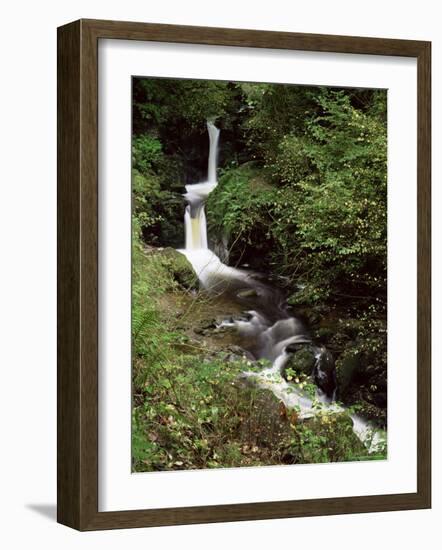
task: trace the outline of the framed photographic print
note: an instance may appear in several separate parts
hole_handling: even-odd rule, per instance
[[[88,20],[79,20],[58,29],[58,521],[80,530],[88,530],[427,508],[431,506],[430,297],[430,42]]]

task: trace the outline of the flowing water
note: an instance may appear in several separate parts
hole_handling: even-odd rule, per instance
[[[263,282],[259,274],[225,265],[220,259],[208,246],[205,206],[205,202],[208,196],[217,186],[217,164],[218,144],[220,131],[213,123],[207,122],[210,144],[208,166],[208,178],[206,182],[187,185],[185,197],[187,204],[184,217],[185,231],[185,249],[180,250],[188,259],[197,274],[201,284],[207,291],[215,293],[226,293],[243,307],[245,312],[244,317],[237,319],[228,319],[221,322],[219,326],[236,330],[241,338],[243,347],[257,359],[267,359],[271,365],[258,372],[244,372],[243,376],[252,380],[260,387],[268,389],[289,408],[296,408],[300,419],[312,418],[317,412],[319,402],[321,409],[335,414],[346,410],[334,401],[336,385],[334,369],[325,368],[330,365],[331,355],[323,346],[315,345],[302,322],[288,313],[284,298],[280,291]],[[314,398],[294,385],[287,382],[283,376],[284,369],[292,354],[300,346],[308,346],[314,355],[315,361],[313,375],[317,388]],[[354,433],[365,443],[370,452],[375,452],[385,440],[385,432],[375,429],[364,419],[356,415],[351,415]]]

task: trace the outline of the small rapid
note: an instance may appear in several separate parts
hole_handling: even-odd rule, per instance
[[[208,166],[208,178],[206,182],[187,185],[184,197],[187,203],[184,216],[185,234],[185,248],[179,250],[190,262],[203,288],[212,293],[223,292],[236,300],[246,310],[246,318],[226,320],[219,325],[235,330],[241,337],[243,346],[256,360],[265,359],[271,365],[258,372],[244,372],[243,377],[272,392],[287,408],[296,410],[299,419],[311,418],[317,415],[319,410],[332,414],[345,412],[345,408],[335,402],[336,382],[334,370],[329,367],[333,360],[330,353],[323,347],[315,344],[301,321],[288,313],[284,298],[280,291],[263,282],[258,274],[226,265],[208,246],[205,200],[217,185],[217,158],[220,131],[211,121],[207,125],[210,143]],[[283,375],[287,364],[292,356],[300,346],[307,346],[314,358],[313,378],[316,385],[314,396],[288,382]],[[350,414],[354,432],[370,452],[375,452],[385,441],[385,432],[376,429],[359,415]]]

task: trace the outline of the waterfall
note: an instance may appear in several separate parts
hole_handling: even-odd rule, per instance
[[[220,130],[211,122],[207,122],[207,126],[209,135],[209,141],[210,147],[209,147],[208,170],[208,182],[213,184],[213,183],[217,184],[217,165],[218,149],[218,145]]]
[[[200,280],[201,284],[206,287],[221,285],[228,280],[242,280],[246,277],[242,272],[222,263],[218,256],[211,251],[208,247],[207,228],[205,210],[205,202],[208,196],[217,187],[217,168],[218,146],[220,130],[211,122],[207,122],[209,141],[208,174],[206,182],[186,185],[184,197],[188,204],[185,209],[184,221],[185,231],[185,249],[180,251],[188,258]]]
[[[209,150],[208,169],[208,177],[207,182],[188,185],[186,185],[186,193],[184,196],[188,203],[185,212],[185,248],[187,251],[192,250],[208,249],[206,218],[204,204],[207,197],[217,186],[217,178],[216,174],[217,168],[218,144],[220,130],[211,122],[207,122],[210,146]]]
[[[283,305],[279,291],[261,282],[251,273],[225,265],[214,252],[208,248],[205,202],[208,196],[217,186],[217,165],[219,130],[212,122],[207,122],[210,145],[208,163],[208,174],[206,182],[186,185],[184,197],[187,202],[184,218],[185,232],[185,249],[178,251],[184,254],[192,265],[203,287],[209,290],[228,290],[237,300],[246,305],[252,302],[253,310],[247,312],[250,318],[224,322],[219,325],[234,327],[247,343],[254,342],[253,353],[256,359],[268,359],[272,365],[259,372],[244,372],[243,377],[252,379],[260,387],[270,390],[283,403],[289,408],[297,408],[300,419],[310,418],[318,414],[318,403],[329,413],[343,413],[345,408],[337,404],[318,387],[314,398],[287,382],[283,376],[284,368],[290,356],[290,345],[305,344],[315,348],[316,371],[320,379],[327,375],[321,369],[321,360],[330,355],[325,348],[315,347],[300,321],[288,315]],[[372,453],[385,442],[385,433],[374,429],[369,422],[359,416],[351,414],[354,432]],[[245,296],[254,296],[250,299],[243,298],[245,290]]]
[[[193,216],[192,213],[192,208],[189,204],[185,210],[185,246],[186,250],[208,249],[207,238],[206,218],[204,208],[202,204],[194,209]]]

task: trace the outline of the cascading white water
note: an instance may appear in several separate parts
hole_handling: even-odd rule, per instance
[[[311,343],[301,324],[296,318],[284,316],[271,323],[263,314],[256,311],[249,311],[250,319],[223,323],[222,326],[233,326],[247,339],[254,339],[258,351],[257,358],[264,358],[271,361],[271,366],[259,372],[244,372],[244,376],[254,380],[258,386],[268,389],[289,408],[296,408],[299,413],[298,417],[304,419],[317,415],[317,402],[321,403],[321,408],[330,413],[340,413],[346,410],[318,388],[314,400],[304,392],[286,381],[282,375],[285,366],[290,356],[287,349],[290,344],[302,344]],[[214,289],[217,285],[225,283],[240,283],[240,287],[248,286],[254,288],[257,296],[267,296],[267,305],[275,301],[276,292],[270,292],[269,288],[255,280],[244,270],[236,269],[222,263],[218,256],[208,248],[207,229],[205,211],[205,202],[208,196],[217,187],[217,163],[219,130],[213,123],[207,122],[210,144],[208,166],[208,181],[186,186],[186,192],[184,196],[188,203],[185,210],[184,222],[185,228],[185,249],[179,251],[186,256],[192,265],[202,285],[208,289]],[[375,431],[365,419],[351,414],[354,432],[372,453],[385,443],[385,432]],[[320,376],[324,374],[320,369],[321,349],[316,347],[316,366]]]
[[[204,287],[208,287],[212,284],[218,284],[221,279],[239,279],[244,278],[244,273],[222,263],[218,257],[208,247],[207,228],[204,204],[208,196],[217,187],[217,166],[218,146],[220,130],[211,122],[207,122],[209,138],[208,181],[201,183],[186,185],[186,192],[184,196],[188,203],[185,210],[184,222],[185,228],[185,250],[180,250],[189,260]]]
[[[217,168],[218,146],[219,137],[220,131],[212,122],[208,121],[207,125],[209,136],[209,148],[208,171],[208,182],[217,185]]]
[[[194,216],[192,216],[191,211],[192,206],[188,205],[185,211],[185,246],[186,250],[208,249],[205,211],[203,206],[196,207]]]
[[[199,250],[208,248],[206,219],[205,214],[204,203],[208,195],[214,190],[217,185],[217,163],[218,145],[220,130],[211,122],[207,122],[210,144],[208,166],[208,178],[207,182],[194,184],[190,185],[186,185],[186,192],[185,197],[189,204],[186,208],[185,215],[185,250]]]

